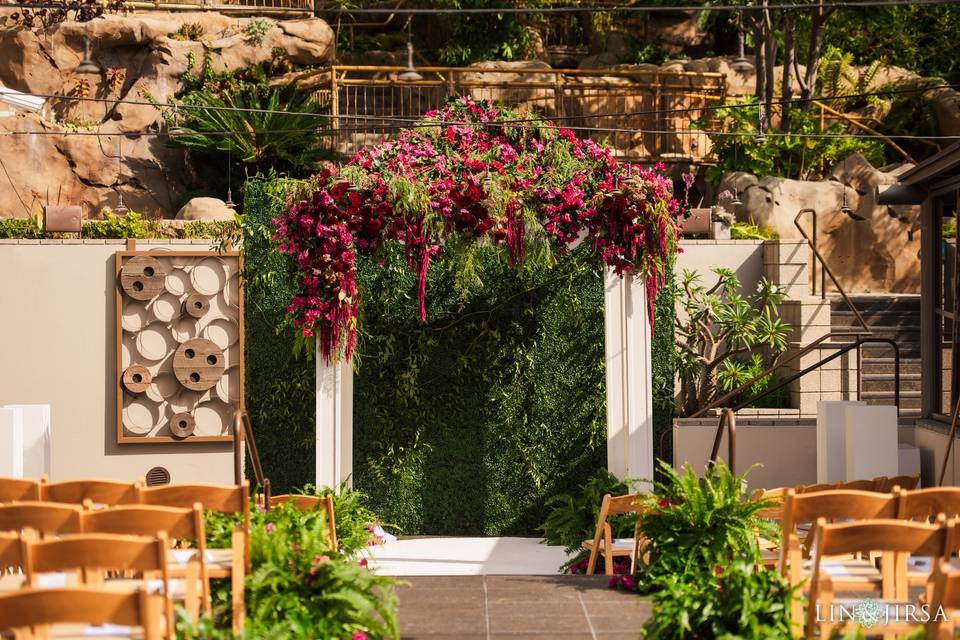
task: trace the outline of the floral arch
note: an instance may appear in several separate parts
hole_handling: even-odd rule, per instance
[[[329,165],[292,195],[284,213],[274,220],[279,250],[292,256],[299,273],[300,290],[288,306],[295,323],[306,336],[317,335],[319,352],[328,363],[341,354],[349,360],[356,341],[359,303],[354,262],[359,251],[375,254],[389,240],[402,243],[409,267],[418,273],[420,319],[426,320],[426,275],[431,263],[454,251],[482,244],[505,246],[515,267],[532,260],[551,262],[581,241],[590,243],[606,265],[618,275],[630,274],[643,277],[649,322],[653,319],[652,305],[676,245],[682,207],[661,167],[649,170],[616,162],[610,149],[539,119],[484,102],[459,97],[399,134],[397,139],[360,150],[342,170]]]

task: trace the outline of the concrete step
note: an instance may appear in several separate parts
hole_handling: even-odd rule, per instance
[[[885,375],[878,378],[868,379],[867,375],[862,377],[862,391],[867,392],[892,393],[895,387],[895,381],[892,375],[887,376]],[[904,393],[911,392],[919,392],[921,389],[921,379],[919,375],[914,378],[906,378],[902,375],[900,383],[901,397]]]
[[[889,295],[847,295],[853,304],[861,313],[879,311],[920,311],[920,296],[916,294],[891,294]],[[838,312],[843,311],[849,312],[849,308],[840,296],[836,295],[831,300],[831,309]]]

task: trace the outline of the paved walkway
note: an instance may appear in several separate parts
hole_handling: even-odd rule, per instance
[[[608,578],[601,576],[414,576],[400,579],[408,583],[398,588],[400,629],[403,640],[637,640],[642,626],[650,612],[650,603],[645,598],[607,588]]]

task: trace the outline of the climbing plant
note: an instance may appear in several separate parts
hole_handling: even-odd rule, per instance
[[[275,220],[279,250],[293,257],[298,273],[299,290],[288,308],[304,335],[317,335],[323,357],[350,356],[356,343],[359,303],[355,264],[358,251],[377,255],[389,240],[402,244],[407,266],[418,275],[419,320],[426,321],[426,277],[431,262],[445,258],[459,263],[459,281],[467,287],[474,278],[475,254],[481,245],[505,246],[512,266],[553,264],[556,257],[584,241],[617,274],[638,274],[644,277],[651,321],[654,299],[666,276],[668,262],[675,249],[681,205],[672,195],[672,182],[660,172],[622,164],[613,159],[612,150],[533,117],[468,98],[456,98],[440,110],[428,112],[417,125],[401,132],[398,139],[362,149],[342,171],[327,165],[307,186],[292,192],[290,207]]]

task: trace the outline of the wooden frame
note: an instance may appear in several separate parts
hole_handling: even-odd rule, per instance
[[[635,528],[633,546],[629,549],[617,549],[613,544],[612,530],[607,520],[609,516],[630,513],[643,514],[644,507],[639,502],[640,494],[629,494],[621,496],[613,496],[609,494],[605,494],[602,501],[593,539],[583,541],[582,548],[590,551],[586,573],[590,576],[594,574],[596,561],[599,555],[604,558],[605,566],[605,575],[613,575],[613,562],[616,557],[631,557],[631,570],[634,569],[640,550],[640,538],[639,523]]]
[[[123,424],[123,400],[124,396],[122,350],[122,344],[124,332],[122,325],[123,293],[120,283],[120,276],[125,259],[141,256],[168,258],[235,258],[237,262],[238,294],[238,342],[236,347],[239,353],[238,366],[239,383],[238,398],[234,411],[245,406],[244,389],[245,368],[244,363],[245,338],[244,317],[244,293],[242,284],[243,258],[239,251],[202,251],[192,250],[178,251],[136,250],[136,242],[128,239],[127,250],[115,252],[115,363],[116,369],[115,382],[116,404],[116,436],[118,444],[196,443],[223,442],[231,442],[234,437],[230,434],[211,436],[191,436],[183,439],[171,436],[154,436],[134,437],[125,434]]]

